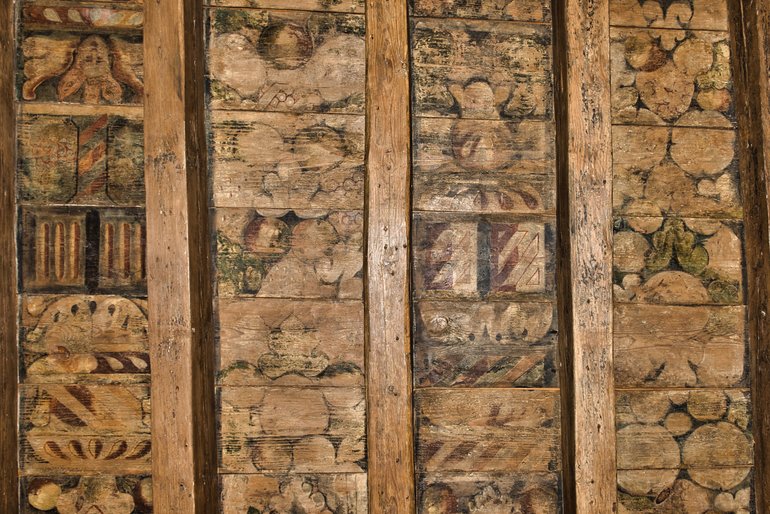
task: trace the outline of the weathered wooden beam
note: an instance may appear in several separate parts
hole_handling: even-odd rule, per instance
[[[565,512],[600,514],[615,512],[616,488],[614,400],[612,333],[612,171],[610,97],[609,0],[562,0],[554,4],[557,136],[559,264],[557,273],[559,285],[561,385],[562,389],[562,433]]]
[[[203,87],[203,10],[200,0],[159,0],[145,3],[145,168],[147,199],[147,251],[149,322],[152,374],[152,433],[154,510],[158,512],[216,512],[216,436],[214,411],[212,317],[212,291],[205,154]]]
[[[370,513],[375,514],[386,512],[390,514],[414,512],[413,441],[409,288],[410,164],[411,141],[410,128],[409,59],[406,0],[367,0],[367,70],[368,242],[367,312],[368,328],[367,378],[368,410],[368,460]]]
[[[0,512],[18,512],[17,405],[18,349],[17,338],[17,304],[16,239],[15,230],[16,218],[15,193],[16,123],[14,94],[15,60],[15,2],[5,1],[0,11],[0,86],[0,406],[0,485]]]
[[[770,90],[767,61],[770,57],[770,4],[765,0],[730,1],[731,36],[733,71],[736,87],[736,111],[739,131],[738,146],[745,223],[744,227],[748,304],[751,380],[751,400],[753,407],[753,423],[756,513],[761,514],[770,513],[770,407],[770,321],[768,317],[768,303],[770,299],[770,202],[768,198],[770,178]]]

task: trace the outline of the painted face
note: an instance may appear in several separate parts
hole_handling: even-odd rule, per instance
[[[276,23],[268,26],[262,31],[257,45],[260,55],[279,69],[295,69],[305,64],[313,54],[313,41],[309,33],[303,28],[295,24],[281,23]]]
[[[122,99],[123,89],[113,76],[110,65],[109,47],[102,37],[93,35],[86,38],[79,44],[75,53],[74,63],[70,69],[62,78],[58,87],[58,97],[61,102],[83,89],[83,99],[85,103],[100,103],[102,98],[111,103],[117,103]]]

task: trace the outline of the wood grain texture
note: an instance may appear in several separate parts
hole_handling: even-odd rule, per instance
[[[37,31],[24,31],[21,46],[22,61],[19,66],[25,80],[22,85],[20,95],[25,101],[53,101],[84,104],[140,104],[143,92],[143,69],[141,25],[130,27],[131,31],[122,35],[121,27],[115,35],[109,22],[99,26],[84,27],[88,32],[50,32],[51,26]],[[119,20],[125,14],[118,12],[116,16]],[[141,16],[138,11],[132,15]]]
[[[84,384],[99,383],[147,383],[150,378],[149,346],[147,336],[147,301],[142,299],[131,299],[119,296],[55,295],[34,295],[24,294],[21,303],[21,328],[20,345],[22,361],[20,375],[25,384],[66,383]]]
[[[25,115],[19,121],[19,153],[18,174],[20,200],[27,204],[43,205],[50,204],[62,204],[112,206],[142,206],[145,201],[143,166],[143,130],[141,121],[103,114],[94,116],[63,116]]]
[[[361,211],[334,212],[327,211],[227,209],[221,208],[215,211],[217,284],[219,297],[233,297],[344,299],[361,299],[363,294],[363,237],[364,217]]]
[[[614,125],[613,130],[613,160],[614,178],[613,205],[616,215],[639,216],[658,216],[662,215],[739,219],[742,213],[736,144],[737,136],[735,130],[725,129],[678,127],[674,128],[625,126]]]
[[[426,473],[445,472],[546,472],[560,470],[559,437],[559,405],[558,392],[552,391],[512,389],[436,389],[423,388],[415,392],[419,470]]]
[[[0,512],[19,512],[18,491],[18,423],[17,400],[18,361],[17,320],[18,307],[16,261],[16,207],[15,203],[16,133],[15,81],[10,78],[15,76],[16,34],[15,2],[4,2],[0,10],[0,76],[4,77],[0,82],[0,124],[3,128],[0,138],[0,210],[3,214],[0,220],[0,349],[0,404],[2,408],[0,415],[0,461],[4,463],[0,467]]]
[[[540,473],[518,473],[508,472],[495,474],[481,473],[434,473],[420,476],[422,489],[418,500],[419,512],[442,514],[465,512],[472,514],[501,514],[506,513],[548,514],[561,512],[561,494],[558,476],[554,474]]]
[[[337,115],[300,115],[280,113],[257,113],[233,111],[211,111],[211,167],[213,204],[217,207],[246,207],[305,210],[310,209],[363,209],[364,167],[365,121],[363,116]]]
[[[560,331],[563,442],[565,511],[608,514],[616,511],[616,494],[613,361],[612,352],[612,175],[610,91],[609,1],[565,0],[562,10],[555,11],[556,86],[558,163],[559,273],[560,318],[564,326]]]
[[[221,480],[222,514],[241,514],[245,512],[290,512],[294,511],[327,513],[331,512],[348,513],[367,513],[366,475],[362,472],[348,474],[323,474],[314,476],[302,475],[222,475]]]
[[[551,78],[551,30],[548,26],[483,20],[414,18],[411,22],[412,79],[415,116],[421,116],[497,120],[501,118],[551,120],[553,113]],[[461,130],[472,133],[473,121],[469,121]]]
[[[417,387],[552,387],[557,383],[555,364],[556,337],[558,325],[555,314],[555,305],[548,303],[515,303],[499,302],[479,303],[432,301],[421,301],[414,305],[414,382]]]
[[[365,20],[363,15],[326,12],[213,8],[210,11],[211,25],[207,55],[210,99],[212,109],[238,109],[283,112],[323,112],[364,114],[365,66]]]
[[[365,396],[363,389],[350,387],[314,388],[292,387],[267,388],[257,387],[226,387],[219,390],[220,428],[220,472],[226,474],[279,473],[314,474],[321,475],[329,473],[358,473],[366,471]]]
[[[411,15],[417,17],[451,17],[517,21],[528,22],[549,22],[551,18],[551,5],[541,0],[498,0],[469,2],[465,0],[415,0],[410,10]]]
[[[365,9],[365,0],[299,0],[295,1],[281,0],[207,0],[204,4],[214,6],[243,7],[250,7],[264,9],[289,9],[313,11],[325,11],[345,13],[363,13]]]
[[[146,473],[150,471],[150,418],[149,387],[145,385],[64,385],[58,384],[20,386],[20,425],[25,432],[20,451],[23,474],[37,475],[44,473],[88,474],[97,473]]]
[[[730,127],[734,121],[728,32],[611,28],[612,87],[612,111],[614,123],[637,125],[668,125],[706,127]],[[681,2],[667,12],[672,13]]]
[[[614,260],[613,264],[615,301],[619,303],[633,302],[650,304],[691,305],[713,304],[724,305],[739,305],[744,303],[743,255],[742,251],[743,225],[737,221],[667,217],[617,218],[614,223],[615,231],[613,240]]]
[[[614,339],[615,381],[617,386],[626,388],[741,387],[747,385],[748,360],[746,338],[746,309],[742,306],[681,306],[616,304],[614,315]]]
[[[331,386],[335,387],[364,386],[364,311],[362,302],[301,301],[277,299],[264,300],[256,299],[230,300],[221,299],[219,303],[220,344],[218,382],[221,386],[267,385],[299,387],[304,386]]]
[[[146,288],[146,261],[145,252],[146,240],[145,217],[143,209],[107,209],[99,210],[77,207],[38,207],[34,208],[22,208],[20,224],[22,233],[20,259],[22,285],[26,292],[108,293],[144,295]]]
[[[610,5],[610,22],[614,26],[647,27],[680,30],[685,29],[723,31],[728,29],[727,16],[728,0],[694,0],[690,2],[681,2],[669,3],[664,0],[654,0],[642,2],[635,0],[611,0]]]
[[[752,505],[752,467],[754,452],[751,431],[751,407],[747,390],[694,389],[690,391],[619,391],[617,400],[618,454],[618,483],[621,512],[696,512],[755,512]]]
[[[203,9],[200,1],[170,0],[145,4],[145,63],[147,82],[145,90],[145,177],[147,190],[153,192],[147,198],[149,337],[153,369],[151,397],[153,410],[152,424],[154,509],[158,512],[214,512],[216,503],[216,444],[213,354],[211,263],[209,249],[210,239],[207,207],[206,150],[204,126],[203,80]]]
[[[436,211],[530,213],[554,214],[555,210],[554,134],[552,124],[540,121],[466,120],[433,119],[419,118],[413,123],[413,138],[415,142],[414,163],[414,208],[419,211]]]
[[[732,48],[736,89],[736,108],[739,125],[738,147],[744,207],[747,288],[749,310],[748,316],[749,345],[751,357],[751,391],[753,410],[753,433],[755,444],[755,478],[756,512],[766,514],[770,511],[770,412],[767,406],[770,402],[770,325],[767,318],[767,306],[770,299],[770,206],[768,202],[770,171],[770,81],[768,75],[768,63],[770,59],[770,7],[763,1],[730,2],[730,23],[733,34]]]
[[[414,296],[418,298],[441,299],[507,299],[525,301],[552,301],[555,291],[554,248],[555,244],[553,220],[539,218],[488,217],[446,214],[421,213],[414,216],[413,260]]]
[[[403,0],[367,0],[367,98],[368,214],[367,319],[368,333],[367,370],[369,486],[369,511],[373,514],[410,514],[415,510],[413,429],[409,290],[410,164],[411,146],[408,30],[407,25],[407,2]]]
[[[152,511],[152,478],[145,475],[107,475],[82,477],[62,475],[47,475],[38,477],[24,477],[20,485],[23,501],[19,514],[39,514],[43,512],[67,514],[86,512],[108,512],[112,514],[146,514]]]

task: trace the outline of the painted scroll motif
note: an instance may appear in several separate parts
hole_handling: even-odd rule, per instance
[[[212,214],[216,235],[212,244],[216,265],[217,311],[220,508],[224,513],[319,512],[367,513],[363,276],[364,272],[365,31],[364,2],[312,0],[298,2],[215,0],[208,10],[209,152]]]
[[[410,11],[413,112],[413,368],[415,396],[417,488],[418,513],[491,512],[559,512],[561,508],[559,430],[559,395],[555,364],[557,321],[555,306],[555,155],[550,4],[537,1],[451,1],[415,0]]]
[[[142,109],[143,84],[142,45],[143,15],[140,2],[93,3],[29,0],[19,3],[19,66],[17,78],[20,107],[17,176],[21,293],[20,318],[20,475],[21,512],[73,514],[92,512],[135,514],[152,512],[151,452],[149,383],[151,367],[147,337],[145,200]]]

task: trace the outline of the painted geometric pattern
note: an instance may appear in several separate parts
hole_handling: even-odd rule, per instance
[[[17,170],[21,282],[20,343],[20,420],[21,512],[73,514],[89,512],[135,514],[152,512],[149,380],[151,368],[147,336],[145,200],[142,107],[143,86],[142,37],[144,18],[141,2],[119,2],[114,5],[30,0],[19,3],[19,64],[17,79],[20,110]]]
[[[539,0],[498,1],[416,0],[410,3],[413,151],[413,371],[415,391],[417,504],[420,513],[542,512],[555,513],[561,510],[558,392],[555,362],[558,323],[555,306],[555,216],[556,210],[555,143],[553,116],[552,46],[550,3]]]

